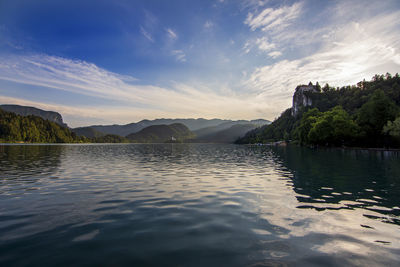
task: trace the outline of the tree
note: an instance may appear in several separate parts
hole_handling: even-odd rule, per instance
[[[393,121],[398,113],[398,109],[394,102],[387,97],[381,89],[377,89],[369,99],[360,109],[357,115],[357,122],[363,131],[363,134],[370,144],[379,144],[379,139],[382,139],[382,134],[383,126],[389,121]]]
[[[399,137],[400,139],[400,116],[393,121],[388,121],[386,125],[383,128],[383,133],[389,135],[393,137]]]
[[[321,92],[321,87],[318,81],[316,82],[316,86],[315,86],[317,91],[320,92]]]
[[[0,140],[8,142],[46,142],[51,143],[58,142],[62,143],[69,142],[77,142],[86,141],[86,139],[78,137],[67,128],[39,117],[30,115],[31,116],[21,116],[11,112],[6,112],[0,109]]]
[[[312,126],[308,134],[308,139],[309,143],[315,144],[326,145],[333,145],[338,146],[353,143],[356,137],[359,130],[357,124],[352,120],[347,112],[343,110],[341,106],[337,106],[329,111],[320,114],[320,115],[314,123],[312,123]]]
[[[321,114],[319,110],[316,108],[314,108],[309,110],[303,114],[299,125],[295,130],[295,134],[296,138],[300,141],[301,144],[305,144],[309,143],[309,132],[312,127],[313,123],[315,123],[320,115]]]
[[[329,85],[327,82],[322,89],[324,93],[327,93],[330,89]]]

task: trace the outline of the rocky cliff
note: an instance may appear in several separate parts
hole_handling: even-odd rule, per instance
[[[60,125],[60,126],[67,127],[67,124],[64,123],[61,114],[58,113],[53,111],[47,111],[39,109],[34,107],[15,105],[0,105],[0,108],[6,111],[15,113],[19,115],[24,116],[32,115],[37,116],[49,121],[54,122]]]
[[[315,86],[310,82],[309,85],[300,85],[296,87],[295,92],[293,96],[292,112],[292,116],[297,116],[298,113],[301,107],[310,106],[312,105],[312,98],[308,97],[306,92],[317,92],[317,87]]]

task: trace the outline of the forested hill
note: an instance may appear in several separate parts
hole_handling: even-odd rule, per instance
[[[291,140],[303,144],[337,146],[389,147],[400,147],[400,78],[398,74],[393,76],[388,73],[384,75],[375,75],[371,81],[362,81],[355,85],[338,88],[331,87],[327,84],[321,88],[318,84],[313,86],[313,90],[301,92],[304,98],[309,105],[300,107],[299,111],[294,116],[292,111],[293,107],[283,112],[280,117],[269,125],[248,132],[243,138],[239,139],[236,143],[263,143],[281,140]]]
[[[63,127],[56,123],[34,115],[24,116],[18,115],[12,112],[3,111],[0,107],[0,142],[16,142],[39,143],[73,143],[87,141],[85,137],[78,137],[67,128]]]
[[[51,111],[47,111],[33,107],[27,106],[14,105],[6,104],[2,104],[4,105],[0,105],[0,108],[8,112],[12,112],[22,116],[26,116],[31,115],[37,116],[49,121],[54,122],[60,125],[60,126],[67,127],[67,124],[64,123],[61,114],[57,112]]]
[[[122,136],[126,136],[133,133],[136,133],[145,128],[150,126],[157,125],[170,125],[176,123],[184,124],[189,130],[193,131],[226,125],[228,128],[236,124],[254,124],[260,126],[270,123],[268,120],[261,119],[248,121],[242,120],[237,121],[217,119],[206,119],[200,118],[198,119],[166,119],[144,120],[136,123],[132,123],[124,125],[96,125],[84,127],[75,128],[74,130],[77,134],[81,135],[85,135],[87,137],[94,137],[92,131],[94,130],[99,133],[106,134],[113,134]]]
[[[195,136],[189,129],[189,128],[184,125],[180,123],[176,123],[168,125],[155,125],[147,127],[136,133],[133,133],[126,136],[127,139],[134,143],[163,143],[172,141],[177,142],[182,142],[194,138]]]

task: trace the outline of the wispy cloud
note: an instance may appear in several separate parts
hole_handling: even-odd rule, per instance
[[[151,42],[154,42],[154,40],[151,34],[142,27],[144,26],[140,26],[140,31],[143,36]]]
[[[175,56],[176,60],[182,62],[186,62],[186,54],[181,50],[173,50],[172,49],[171,54]]]
[[[269,52],[268,55],[273,58],[276,58],[282,55],[283,54],[279,51],[271,51],[273,52]]]
[[[254,31],[257,29],[261,29],[263,31],[271,31],[282,30],[292,23],[296,18],[298,18],[301,13],[302,8],[303,4],[299,2],[289,6],[283,6],[279,8],[273,9],[275,8],[267,8],[263,10],[257,14],[254,12],[250,12],[245,20],[245,24],[249,25],[250,29]]]
[[[275,48],[277,46],[273,43],[268,42],[267,38],[265,37],[261,37],[263,38],[259,38],[256,40],[256,44],[260,50],[265,51],[269,51]]]
[[[289,102],[291,96],[296,85],[310,81],[318,81],[322,83],[328,82],[332,85],[340,86],[348,84],[353,84],[365,78],[370,79],[374,74],[379,73],[379,69],[384,66],[386,71],[397,73],[400,65],[400,36],[398,30],[400,23],[396,18],[400,17],[400,12],[393,12],[389,14],[383,14],[358,22],[351,22],[344,24],[339,28],[335,30],[334,39],[330,38],[325,41],[321,49],[315,53],[309,56],[294,60],[289,60],[285,59],[273,64],[260,67],[253,72],[245,83],[250,88],[257,88],[261,95],[271,97],[276,99],[283,98]]]
[[[205,29],[209,29],[213,27],[214,25],[212,21],[208,20],[203,24],[205,25],[203,25]]]
[[[148,85],[135,85],[135,78],[128,76],[124,76],[108,71],[88,62],[68,59],[41,54],[39,55],[24,56],[18,55],[0,56],[0,79],[29,85],[42,86],[55,90],[67,91],[79,95],[107,99],[115,101],[120,105],[106,106],[93,106],[89,103],[85,106],[69,106],[65,104],[57,104],[57,99],[52,103],[30,102],[29,94],[24,98],[7,99],[3,96],[0,101],[32,105],[51,110],[55,110],[67,115],[73,122],[72,126],[91,124],[87,121],[96,122],[104,118],[107,122],[126,123],[145,118],[170,117],[199,117],[212,118],[217,117],[224,118],[247,119],[263,117],[274,109],[265,105],[265,99],[261,99],[254,95],[245,92],[237,93],[229,90],[219,94],[217,89],[200,84],[190,85],[183,83],[176,83],[170,88]],[[180,60],[184,60],[184,52],[176,49],[175,54]],[[58,99],[58,103],[63,103],[63,99]],[[71,120],[66,122],[71,124]]]
[[[264,37],[257,38],[254,40],[247,40],[242,49],[246,55],[247,54],[255,47],[259,50],[259,51],[267,53],[270,57],[283,55],[282,54],[282,53],[276,50],[272,52],[271,51],[277,48],[276,44],[274,43],[269,42],[267,37],[263,36]]]
[[[249,1],[248,4],[248,9],[250,9],[244,23],[249,26],[250,30],[255,33],[257,37],[246,41],[244,49],[245,53],[249,53],[254,47],[263,52],[266,52],[270,57],[275,58],[282,55],[282,53],[285,49],[285,44],[289,43],[282,40],[284,39],[295,38],[297,31],[292,30],[291,26],[301,17],[304,6],[303,2],[298,2],[291,5],[284,5],[277,8],[264,8],[265,2],[261,2],[257,3]]]
[[[178,37],[177,33],[170,28],[166,28],[165,30],[166,32],[168,37],[173,40],[176,40]]]

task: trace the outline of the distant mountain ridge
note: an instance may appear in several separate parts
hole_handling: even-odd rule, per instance
[[[84,136],[88,138],[96,138],[105,136],[107,134],[105,134],[94,129],[90,127],[78,127],[80,128],[76,128],[72,129],[72,132],[79,136]]]
[[[81,138],[85,137],[94,142],[126,142],[129,140],[123,137],[131,136],[130,140],[134,142],[164,142],[173,136],[181,141],[190,142],[223,143],[232,143],[247,132],[256,128],[269,124],[271,122],[263,119],[253,120],[239,120],[207,119],[200,118],[198,119],[166,119],[147,120],[143,120],[136,123],[132,123],[124,125],[97,125],[70,129],[75,135]],[[11,112],[23,116],[33,115],[57,124],[63,127],[69,127],[63,121],[61,114],[53,111],[46,111],[34,107],[4,104],[0,106],[4,111]],[[152,126],[161,126],[159,127],[150,127]]]
[[[202,135],[197,135],[197,136],[193,141],[193,142],[200,143],[233,143],[241,137],[245,136],[246,133],[258,127],[254,124],[235,124],[233,125],[229,125],[228,128],[218,129],[218,131],[209,131],[205,134],[204,135],[204,130]],[[214,128],[214,129],[219,127],[218,126]],[[202,130],[200,128],[199,132]]]
[[[96,125],[84,127],[75,128],[74,131],[78,131],[83,132],[88,128],[92,128],[98,132],[105,134],[114,134],[122,136],[126,136],[132,133],[135,133],[149,126],[156,125],[168,125],[176,123],[180,123],[183,124],[189,128],[189,130],[194,131],[209,127],[214,127],[218,126],[220,130],[228,128],[236,124],[255,124],[256,126],[260,126],[271,123],[270,121],[261,119],[248,121],[244,120],[232,121],[234,120],[210,119],[206,119],[200,118],[198,119],[166,119],[144,120],[140,121],[136,123],[132,123],[124,125]],[[219,126],[226,123],[228,123],[225,126]]]
[[[63,122],[63,119],[61,115],[57,112],[51,111],[47,111],[33,107],[28,106],[12,105],[8,104],[7,104],[0,105],[1,109],[8,112],[12,112],[22,116],[26,116],[31,115],[37,116],[49,121],[54,122],[63,127],[67,127],[67,124]]]
[[[155,125],[149,126],[143,129],[138,132],[127,135],[126,138],[135,143],[163,143],[173,141],[182,142],[189,139],[193,139],[195,136],[184,124],[178,123],[167,125]]]

